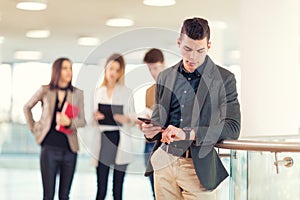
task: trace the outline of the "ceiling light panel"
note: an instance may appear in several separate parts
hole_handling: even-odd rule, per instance
[[[79,44],[77,45],[86,46],[97,46],[99,43],[99,39],[95,37],[80,37],[77,42]]]
[[[4,43],[5,36],[4,38],[4,36],[0,36],[0,44]]]
[[[134,25],[134,21],[130,19],[126,18],[113,18],[108,20],[107,19],[106,24],[107,26],[118,27],[127,27],[132,26]]]
[[[47,4],[46,0],[21,0],[17,3],[16,7],[19,9],[24,10],[34,11],[45,10],[47,8]]]
[[[31,30],[26,33],[26,37],[31,38],[48,38],[50,35],[50,31],[48,30]]]
[[[145,0],[142,2],[146,5],[151,6],[171,6],[176,4],[176,1],[174,0]]]
[[[42,57],[42,53],[39,51],[16,51],[14,54],[14,58],[20,60],[40,60]]]

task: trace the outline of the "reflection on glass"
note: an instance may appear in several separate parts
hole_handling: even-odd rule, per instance
[[[247,172],[248,164],[247,160],[248,158],[248,152],[246,151],[238,151],[232,150],[231,153],[231,166],[230,175],[231,173],[230,182],[230,199],[239,200],[245,200],[247,199],[248,175],[248,170]]]

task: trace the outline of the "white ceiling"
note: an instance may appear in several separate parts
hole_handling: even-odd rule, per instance
[[[226,23],[227,27],[224,31],[225,36],[224,47],[224,51],[235,50],[237,47],[237,40],[236,25],[239,18],[239,0],[177,0],[176,5],[168,7],[155,7],[143,5],[143,0],[73,0],[48,0],[48,6],[46,10],[42,11],[27,11],[16,9],[16,0],[0,0],[0,35],[5,37],[1,52],[2,62],[5,63],[20,62],[20,60],[14,60],[13,55],[16,50],[37,50],[42,51],[43,55],[42,62],[47,62],[52,63],[57,57],[66,56],[70,58],[73,62],[84,62],[96,47],[85,47],[77,45],[77,40],[79,36],[95,36],[99,38],[102,43],[112,40],[121,33],[139,30],[148,27],[153,27],[171,30],[178,31],[183,20],[188,17],[197,16],[205,17],[211,22],[218,21],[222,21]],[[110,17],[127,17],[133,19],[135,23],[134,27],[126,28],[107,27],[104,22]],[[31,39],[25,37],[25,32],[34,29],[50,29],[52,35],[47,39]],[[166,46],[176,45],[176,39],[163,37],[161,38],[157,35],[151,35],[147,34],[144,36],[150,40],[156,39]],[[116,51],[119,45],[121,49],[122,45],[134,42],[134,37],[119,43],[111,43]],[[90,63],[97,63],[99,59],[104,59],[107,55],[104,53],[96,56],[89,60]]]

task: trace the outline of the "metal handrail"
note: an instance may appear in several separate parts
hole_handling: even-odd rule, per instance
[[[219,148],[225,149],[238,150],[259,151],[280,152],[300,152],[300,142],[282,142],[264,141],[244,140],[225,140],[218,143],[215,146]]]

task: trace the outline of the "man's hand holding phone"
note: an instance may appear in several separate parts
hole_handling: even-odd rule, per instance
[[[142,125],[142,130],[146,138],[151,139],[159,133],[160,133],[164,130],[159,123],[151,120],[152,119],[138,117],[138,119],[144,122]]]

